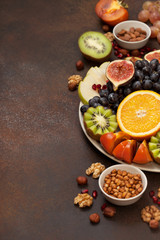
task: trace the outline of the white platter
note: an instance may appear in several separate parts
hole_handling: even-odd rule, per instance
[[[82,114],[80,110],[80,107],[83,105],[82,102],[80,102],[79,107],[79,116],[80,124],[84,133],[88,139],[94,146],[96,148],[102,153],[106,156],[115,161],[116,162],[125,164],[124,163],[124,162],[115,158],[115,157],[110,155],[106,152],[105,152],[100,143],[90,137],[86,132],[83,122],[83,118]],[[137,167],[142,170],[151,172],[155,172],[160,173],[160,165],[156,164],[158,163],[151,162],[146,164],[141,165],[141,164],[132,163],[132,165]]]

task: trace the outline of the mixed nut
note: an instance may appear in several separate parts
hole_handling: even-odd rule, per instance
[[[149,223],[150,228],[155,229],[157,229],[159,227],[160,215],[160,211],[156,206],[152,205],[150,206],[146,206],[146,207],[142,209],[141,213],[141,217],[143,221]]]
[[[140,174],[133,174],[124,170],[117,169],[113,169],[110,174],[106,175],[103,188],[105,192],[117,198],[124,199],[136,196],[138,194],[143,190],[142,180]],[[151,229],[155,229],[159,228],[160,214],[160,210],[156,206],[152,205],[144,207],[141,211],[141,218],[144,222],[148,223]],[[92,196],[88,193],[88,189],[83,189],[74,199],[74,204],[78,204],[80,208],[91,207],[93,203],[93,201],[97,196],[97,190],[92,191]],[[105,170],[105,166],[98,162],[97,163],[93,163],[90,167],[86,169],[86,175],[97,174],[91,177],[98,178],[103,171]],[[105,202],[101,207],[102,212],[104,216],[109,218],[114,217],[116,213],[116,209],[114,206],[110,206]],[[90,223],[97,224],[100,222],[100,215],[97,213],[91,213],[89,216]],[[88,181],[86,176],[80,176],[75,179],[79,185],[87,185]],[[157,192],[157,197],[154,191],[149,192],[150,197],[155,197],[160,198],[160,186]]]
[[[80,82],[81,80],[82,82],[82,77],[79,75],[73,75],[69,77],[68,80],[68,89],[71,91],[73,91],[77,89],[78,85]]]

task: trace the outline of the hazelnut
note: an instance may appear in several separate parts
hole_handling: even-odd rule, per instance
[[[120,49],[119,52],[123,54],[125,57],[129,52],[129,51],[125,49]]]
[[[108,32],[109,30],[109,26],[105,24],[105,25],[102,26],[102,28],[104,32]]]
[[[133,56],[137,56],[137,58],[140,54],[139,50],[137,49],[133,50],[131,52],[132,57]]]
[[[104,208],[103,213],[104,216],[108,217],[112,217],[116,214],[116,210],[115,207],[113,207],[109,206],[109,207]]]
[[[155,229],[159,228],[159,222],[157,220],[153,219],[151,221],[150,219],[149,225],[151,229]]]
[[[80,60],[76,62],[76,66],[77,70],[81,70],[84,69],[84,63]]]
[[[79,185],[86,185],[88,181],[86,177],[84,176],[79,176],[79,178],[78,176],[76,180]]]
[[[68,87],[70,91],[74,91],[77,87],[77,82],[73,80],[69,80],[71,81],[68,81]]]
[[[95,213],[94,213],[90,215],[89,218],[92,223],[99,223],[100,222],[100,218],[99,214]]]
[[[82,77],[79,75],[73,75],[69,77],[68,80],[68,87],[70,91],[72,91],[76,90],[78,85],[81,80],[82,82]]]

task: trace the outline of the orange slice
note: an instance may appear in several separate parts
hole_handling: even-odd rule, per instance
[[[160,94],[157,93],[152,91],[144,90],[139,90],[141,91],[136,91],[127,96],[120,104],[117,111],[117,121],[121,130],[134,138],[139,140],[148,139],[158,131],[160,130]]]

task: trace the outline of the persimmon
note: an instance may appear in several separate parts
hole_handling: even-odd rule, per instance
[[[114,157],[115,156],[118,159],[126,162],[127,163],[132,163],[133,158],[135,154],[136,150],[137,143],[136,140],[127,140],[123,141],[117,145],[114,149],[112,153]]]
[[[126,8],[128,7],[127,4],[123,3],[122,1],[116,0],[101,0],[96,4],[95,11],[96,13],[99,18],[104,22],[110,25],[110,26],[114,26],[120,22],[127,20],[129,15],[128,12],[128,11]]]
[[[113,149],[121,142],[127,139],[131,139],[131,137],[125,133],[121,131],[114,133],[112,132],[104,134],[101,136],[100,141],[101,144],[107,153],[112,154]]]
[[[133,157],[133,162],[140,164],[145,164],[149,162],[152,162],[153,160],[149,152],[149,151],[146,140],[144,140],[140,145],[136,153],[134,159]]]

